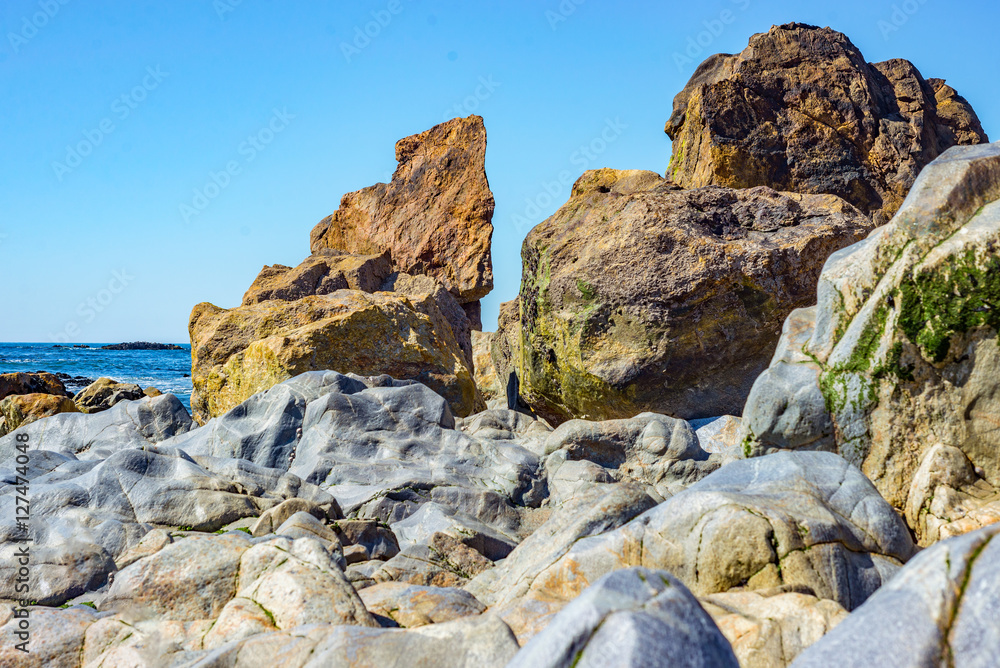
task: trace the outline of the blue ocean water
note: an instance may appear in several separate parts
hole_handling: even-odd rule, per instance
[[[184,350],[156,351],[122,351],[100,350],[105,343],[76,344],[87,348],[59,347],[52,343],[0,343],[0,373],[45,371],[53,373],[61,373],[93,380],[105,376],[121,382],[135,383],[143,388],[154,387],[164,393],[173,393],[190,410],[191,379],[189,375],[191,370],[190,345],[183,346]],[[74,393],[83,388],[82,384],[64,381],[68,389]]]

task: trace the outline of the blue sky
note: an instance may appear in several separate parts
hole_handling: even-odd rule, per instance
[[[559,177],[574,179],[586,168],[608,167],[665,170],[671,149],[663,128],[675,96],[699,62],[712,53],[740,51],[751,34],[790,20],[829,26],[846,33],[871,62],[897,57],[912,60],[926,77],[943,77],[969,99],[992,138],[1000,139],[995,27],[1000,21],[997,3],[926,0],[815,3],[742,0],[699,2],[583,0],[440,2],[432,0],[316,1],[294,0],[4,0],[0,6],[0,280],[4,291],[0,341],[186,341],[190,309],[201,300],[234,307],[263,264],[298,264],[308,253],[309,230],[337,207],[342,194],[388,179],[394,167],[394,142],[456,115],[481,114],[488,130],[487,172],[497,201],[493,247],[496,288],[484,302],[484,325],[494,328],[498,303],[515,297],[520,282],[520,245],[528,230],[563,204],[569,192]],[[373,38],[352,43],[369,22],[380,19]],[[599,151],[580,151],[603,135],[615,138]]]

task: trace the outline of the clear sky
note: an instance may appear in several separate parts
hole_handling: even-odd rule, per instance
[[[488,130],[487,172],[497,202],[492,245],[496,288],[483,304],[486,329],[494,328],[498,304],[517,295],[520,277],[520,245],[529,229],[565,203],[569,188],[558,177],[600,167],[666,170],[671,148],[663,129],[675,96],[700,61],[712,53],[741,51],[750,35],[791,20],[832,27],[847,34],[871,62],[899,56],[913,61],[925,77],[943,77],[972,103],[992,139],[1000,139],[998,3],[991,1],[881,0],[826,2],[739,0],[696,2],[613,0],[512,0],[449,2],[430,0],[2,0],[0,55],[0,341],[187,341],[188,313],[201,300],[234,307],[263,264],[297,264],[308,254],[309,231],[337,208],[341,194],[390,179],[396,141],[456,115],[481,114]],[[601,148],[602,133],[615,139]],[[592,143],[601,151],[580,152]]]

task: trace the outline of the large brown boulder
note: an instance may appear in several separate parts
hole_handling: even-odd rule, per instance
[[[0,436],[4,436],[20,427],[43,418],[66,412],[80,412],[73,400],[67,396],[38,393],[13,395],[0,400]]]
[[[143,398],[147,395],[139,385],[131,383],[122,383],[106,377],[102,377],[75,395],[74,400],[81,412],[88,413],[95,413],[107,410],[120,402],[138,400]]]
[[[66,389],[63,383],[53,374],[44,372],[36,373],[15,372],[11,373],[0,374],[0,400],[12,395],[37,394],[45,394],[61,396],[73,396]]]
[[[752,36],[747,48],[738,55],[716,54],[700,65],[683,91],[675,97],[673,112],[665,128],[673,143],[669,176],[684,188],[717,185],[738,188],[766,185],[782,191],[837,194],[872,217],[877,225],[885,224],[898,209],[921,169],[950,146],[983,143],[989,140],[970,104],[941,79],[925,79],[911,63],[900,58],[870,65],[846,36],[830,29],[794,23]]]
[[[547,421],[559,422],[575,416],[596,420],[630,417],[647,410],[687,419],[739,413],[755,378],[768,364],[788,312],[811,302],[823,263],[832,252],[864,238],[873,227],[869,218],[837,196],[782,193],[763,187],[741,190],[716,187],[682,190],[653,172],[605,170],[587,171],[575,184],[569,202],[529,233],[522,248],[523,273],[520,297],[520,350],[513,351],[522,399]],[[495,352],[510,340],[503,328],[495,340]],[[498,353],[495,367],[504,374],[504,356]]]
[[[445,397],[455,414],[464,416],[484,408],[463,352],[431,294],[421,299],[388,292],[367,293],[355,290],[341,290],[328,295],[310,296],[293,301],[271,300],[226,310],[204,302],[194,307],[189,326],[192,344],[192,411],[200,422],[222,414],[251,396],[296,375],[313,370],[328,370],[365,375],[388,374],[396,378],[418,380]]]
[[[410,274],[426,274],[438,279],[463,303],[478,301],[491,291],[493,282],[490,250],[494,202],[485,171],[486,132],[481,116],[471,116],[465,119],[457,118],[396,143],[396,158],[399,163],[390,184],[380,183],[343,196],[339,210],[316,225],[311,235],[312,253],[328,249],[364,254],[377,254],[388,251],[397,270]]]

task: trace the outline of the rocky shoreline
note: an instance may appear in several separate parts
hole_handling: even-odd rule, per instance
[[[298,266],[266,266],[234,309],[199,303],[191,313],[192,412],[171,395],[101,379],[73,397],[51,373],[0,375],[0,664],[17,666],[247,668],[258,666],[981,666],[996,663],[1000,554],[991,541],[1000,529],[1000,143],[990,144],[973,110],[943,79],[926,79],[906,60],[869,64],[848,38],[827,28],[789,24],[752,37],[745,52],[707,59],[676,99],[666,128],[674,145],[669,173],[603,169],[581,174],[565,206],[526,236],[520,294],[501,308],[498,332],[481,332],[480,301],[492,288],[491,238],[494,201],[485,173],[486,130],[482,118],[455,119],[397,143],[393,181],[350,193],[311,233],[311,255]],[[18,504],[31,506],[30,521],[15,521]]]

